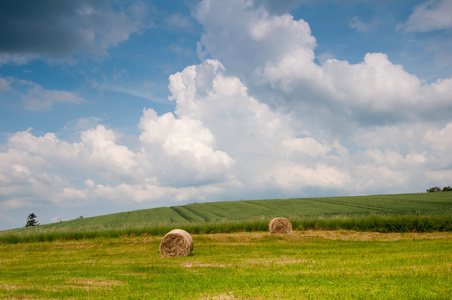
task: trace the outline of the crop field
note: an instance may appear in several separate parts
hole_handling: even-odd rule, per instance
[[[241,220],[260,217],[272,218],[276,216],[299,217],[330,217],[339,215],[346,216],[359,216],[372,214],[397,216],[408,215],[422,215],[437,216],[452,215],[452,192],[440,192],[438,193],[428,193],[340,197],[306,198],[260,200],[251,200],[199,203],[177,206],[165,207],[121,213],[73,221],[74,225],[78,224],[86,226],[114,226],[118,224],[175,223],[188,222],[209,222],[225,220]],[[54,223],[53,227],[62,227],[67,224]]]
[[[350,230],[388,232],[417,232],[452,231],[452,192],[430,193],[341,197],[257,200],[199,203],[177,206],[148,209],[86,218],[0,232],[0,243],[15,243],[35,241],[74,240],[99,237],[117,237],[127,235],[149,234],[162,236],[173,228],[181,228],[191,233],[227,233],[245,231],[267,231],[269,219],[282,216],[290,219],[294,229],[303,230],[315,229],[328,230],[346,229]]]
[[[145,235],[114,238],[99,238],[87,240],[42,242],[14,244],[0,244],[0,299],[239,299],[449,299],[452,292],[452,277],[451,232],[419,233],[386,233],[341,231],[296,231],[292,234],[272,235],[267,232],[244,232],[228,234],[194,234],[194,250],[188,257],[162,258],[158,250],[161,237]]]

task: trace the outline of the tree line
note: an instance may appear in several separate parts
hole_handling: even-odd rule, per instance
[[[432,187],[426,190],[426,191],[430,193],[431,192],[452,191],[452,188],[449,186],[443,187],[443,189],[439,188],[441,187],[436,186],[434,187]]]

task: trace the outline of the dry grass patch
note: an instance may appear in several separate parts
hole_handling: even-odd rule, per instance
[[[415,233],[391,233],[365,232],[346,230],[325,231],[313,230],[309,230],[305,231],[293,231],[293,234],[287,235],[270,235],[266,232],[245,232],[233,233],[205,234],[195,235],[195,239],[211,241],[229,245],[247,245],[257,240],[267,239],[282,242],[287,242],[304,240],[316,238],[330,240],[355,241],[387,241],[437,239],[452,239],[452,232]]]
[[[390,233],[368,232],[362,232],[346,230],[328,231],[323,231],[311,230],[309,231],[298,231],[294,237],[301,238],[319,238],[331,240],[358,241],[387,241],[410,240],[433,239],[448,239],[452,238],[452,232],[445,232],[423,233]]]
[[[296,259],[292,257],[278,256],[278,259],[266,258],[246,259],[241,263],[245,266],[262,266],[266,267],[273,266],[283,266],[294,265],[311,263],[315,263],[315,261],[306,259]]]
[[[198,299],[207,300],[224,300],[239,299],[235,297],[232,292],[228,294],[223,294],[212,296],[204,296]]]
[[[233,267],[233,264],[229,264],[213,263],[203,263],[196,261],[192,262],[184,262],[181,264],[183,267],[190,268],[211,268],[209,267],[218,268],[228,268]]]
[[[21,286],[14,284],[1,284],[0,287],[0,289],[8,291],[13,290],[17,290],[22,288]]]
[[[97,289],[101,288],[103,289],[107,288],[111,288],[115,286],[122,286],[125,284],[122,282],[117,280],[101,279],[92,278],[88,279],[77,278],[70,281],[69,283],[78,287],[82,287],[86,289]]]

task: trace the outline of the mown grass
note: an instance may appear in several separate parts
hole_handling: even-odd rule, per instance
[[[68,240],[76,240],[100,237],[117,237],[127,235],[140,235],[144,233],[160,236],[177,227],[184,229],[191,233],[228,233],[240,231],[267,231],[269,221],[274,217],[283,216],[289,218],[294,228],[299,230],[316,229],[328,230],[345,229],[364,231],[391,232],[415,232],[452,231],[452,192],[432,193],[339,197],[285,199],[197,203],[181,206],[156,208],[80,219],[0,232],[0,243],[17,243],[39,241]]]
[[[449,252],[452,233],[377,233],[346,231],[297,231],[290,235],[271,235],[265,232],[222,234],[195,234],[193,255],[180,258],[161,258],[158,249],[161,237],[143,236],[116,238],[99,238],[90,240],[9,244],[0,245],[0,299],[100,299],[104,298],[121,299],[358,299],[448,299],[452,293],[452,257]]]

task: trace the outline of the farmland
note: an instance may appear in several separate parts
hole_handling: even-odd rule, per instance
[[[48,227],[61,228],[68,226],[98,226],[113,227],[119,224],[139,225],[148,224],[166,224],[210,222],[226,220],[242,220],[261,217],[270,218],[277,216],[297,217],[302,218],[344,216],[382,215],[391,216],[417,215],[440,216],[452,216],[452,193],[445,192],[443,193],[429,193],[341,197],[306,198],[260,200],[250,200],[202,203],[197,203],[179,206],[165,207],[121,213],[71,221],[73,223],[56,223]]]
[[[109,238],[98,238],[89,240],[42,242],[0,245],[0,299],[7,299],[225,299],[420,299],[447,299],[452,292],[452,257],[449,252],[452,233],[380,233],[344,231],[298,231],[288,235],[272,235],[267,232],[247,232],[227,234],[205,234],[193,235],[195,247],[190,257],[161,258],[157,249],[161,238],[147,235],[131,237]]]
[[[135,211],[81,219],[0,232],[0,299],[221,299],[330,299],[334,298],[375,299],[414,299],[422,298],[447,299],[452,292],[452,258],[450,251],[452,236],[452,192],[435,193],[317,198],[200,203]],[[162,258],[158,250],[163,234],[176,227],[185,229],[193,236],[194,251],[188,257]],[[290,219],[295,230],[293,234],[273,235],[268,232],[268,221],[275,216],[284,216]]]
[[[269,220],[274,217],[283,216],[290,219],[294,228],[299,230],[318,229],[329,230],[344,229],[364,231],[395,232],[409,232],[452,231],[452,192],[344,197],[307,198],[287,199],[257,200],[199,203],[134,211],[80,219],[0,232],[0,243],[12,243],[34,241],[46,241],[70,239],[82,239],[98,237],[116,237],[126,235],[139,235],[144,234],[161,235],[173,228],[178,227],[193,233],[229,233],[239,231],[263,231],[267,230]]]

